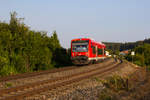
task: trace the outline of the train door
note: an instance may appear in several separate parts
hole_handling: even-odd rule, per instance
[[[95,48],[96,52],[96,57],[98,57],[98,48],[96,44],[96,50]]]
[[[95,51],[96,49],[96,61],[98,61],[98,46],[96,44],[95,48],[96,47]]]
[[[102,55],[104,58],[104,48],[102,48],[102,52],[103,50]]]

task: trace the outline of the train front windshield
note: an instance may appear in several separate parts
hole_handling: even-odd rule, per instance
[[[73,41],[72,44],[72,51],[75,52],[88,52],[88,47],[89,41],[85,41],[81,40],[83,41]]]

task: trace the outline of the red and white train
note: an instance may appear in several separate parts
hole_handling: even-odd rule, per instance
[[[92,63],[94,63],[105,59],[106,56],[105,51],[106,46],[104,44],[96,42],[93,40],[89,38],[81,38],[77,39],[73,39],[71,42],[71,59],[73,63],[73,64],[78,65],[82,65]]]

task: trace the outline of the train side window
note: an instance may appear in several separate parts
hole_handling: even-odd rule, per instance
[[[102,49],[98,49],[98,55],[102,55],[103,54],[103,50]]]
[[[93,54],[96,54],[96,50],[95,46],[92,46],[92,50]]]

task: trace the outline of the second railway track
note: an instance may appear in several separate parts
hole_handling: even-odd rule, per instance
[[[36,72],[27,73],[14,75],[5,77],[0,77],[0,82],[4,82],[14,80],[26,78],[31,77],[42,75],[45,75],[46,74],[59,72],[71,70],[78,68],[79,67],[73,66],[68,66],[70,67],[58,68],[57,68],[49,70]],[[106,61],[104,62],[106,62],[110,59],[106,59]]]
[[[65,86],[63,85],[71,84],[71,83],[80,81],[84,79],[86,79],[93,76],[107,72],[117,67],[119,65],[117,64],[109,63],[109,64],[99,68],[100,67],[87,71],[78,73],[66,76],[56,78],[38,82],[26,84],[21,86],[15,87],[8,89],[4,89],[0,90],[1,94],[0,95],[0,100],[19,100],[25,97],[40,93],[48,90],[54,89],[58,87]]]
[[[15,75],[5,77],[1,77],[0,80],[0,82],[3,82],[13,80],[25,78],[29,77],[33,77],[36,76],[50,73],[54,73],[63,71],[72,70],[76,68],[75,66],[72,66],[70,67],[58,68],[50,70],[37,72],[28,73]]]

